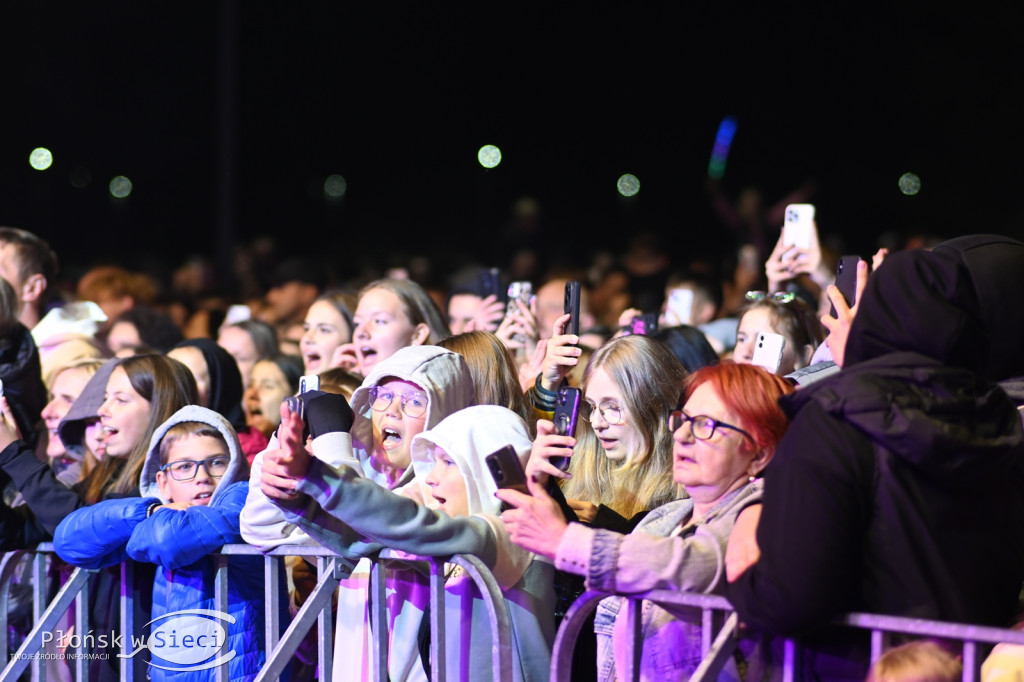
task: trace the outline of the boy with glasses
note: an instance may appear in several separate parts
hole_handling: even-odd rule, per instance
[[[233,428],[221,415],[204,407],[189,405],[178,411],[154,433],[140,483],[140,497],[108,500],[73,512],[56,529],[54,544],[59,555],[71,564],[93,569],[111,566],[129,558],[159,565],[153,587],[153,623],[183,610],[214,610],[215,553],[225,544],[241,542],[239,516],[248,492],[248,466]],[[182,673],[189,667],[181,663],[204,634],[214,638],[226,629],[227,646],[210,655],[228,665],[230,679],[253,678],[265,662],[262,631],[265,610],[262,558],[239,556],[229,559],[228,616],[235,617],[232,624],[225,618],[211,618],[189,630],[192,640],[154,636],[149,642],[149,651],[136,654],[150,657],[150,680],[167,680],[184,673],[194,679],[214,679],[216,667]],[[280,613],[287,610],[286,602],[276,605]],[[281,597],[286,597],[282,573]]]

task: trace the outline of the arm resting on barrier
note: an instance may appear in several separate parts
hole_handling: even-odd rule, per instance
[[[410,499],[394,493],[363,477],[351,467],[343,466],[336,469],[314,459],[305,478],[299,481],[298,490],[301,494],[295,502],[273,501],[279,504],[287,519],[295,523],[325,546],[348,556],[363,554],[379,549],[378,543],[394,549],[426,556],[439,556],[451,554],[474,554],[489,566],[493,566],[496,554],[494,532],[483,518],[450,517],[445,513],[432,510]],[[310,498],[316,505],[311,512],[308,504]]]
[[[240,542],[239,527],[239,515],[245,502],[248,485],[244,480],[230,485],[210,506],[194,506],[182,511],[161,506],[149,517],[136,526],[126,547],[128,555],[137,561],[157,564],[168,569],[175,569],[193,564],[210,553],[217,551],[225,544]]]
[[[146,520],[148,506],[160,500],[156,498],[139,498],[135,497],[102,501],[73,512],[58,525],[54,537],[54,547],[58,555],[70,564],[89,569],[99,569],[117,564],[129,558],[125,547],[136,526]]]
[[[724,582],[724,555],[729,530],[712,523],[697,527],[689,537],[655,537],[641,532],[624,535],[573,523],[568,526],[555,558],[555,564],[558,569],[586,576],[588,588],[607,592],[634,593],[658,589],[675,589],[696,592],[706,592]]]

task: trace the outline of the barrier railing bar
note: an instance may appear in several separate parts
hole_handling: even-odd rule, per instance
[[[13,659],[8,662],[0,676],[0,682],[17,679],[32,662],[28,655],[38,652],[42,647],[42,633],[52,630],[61,616],[66,612],[78,593],[88,582],[89,570],[78,568],[71,575],[66,584],[62,586],[55,598],[40,616],[40,618],[17,651]]]
[[[227,614],[229,606],[228,584],[228,556],[221,554],[215,555],[216,565],[214,577],[214,599],[215,609],[223,614]],[[215,670],[215,681],[220,682],[229,682],[229,670],[228,665],[218,665]],[[217,654],[218,656],[229,652],[230,637],[225,637],[225,640]]]
[[[429,580],[431,610],[430,615],[430,625],[431,631],[430,648],[431,680],[443,680],[446,674],[446,653],[445,626],[446,622],[445,611],[445,572],[443,563],[431,562],[429,566],[430,575]]]
[[[492,679],[496,681],[511,682],[512,678],[511,643],[511,624],[507,606],[502,592],[493,576],[480,559],[472,555],[454,555],[448,561],[464,568],[473,580],[480,592],[489,614],[492,636]]]
[[[122,641],[121,652],[123,656],[120,660],[120,677],[127,682],[134,682],[134,671],[133,658],[128,657],[133,653],[131,649],[133,645],[131,635],[135,632],[134,613],[134,562],[129,559],[121,563],[120,567],[121,581],[120,619],[122,633],[129,633]]]
[[[633,642],[641,642],[642,626],[642,600],[626,600],[625,603],[626,631]],[[632,682],[639,682],[642,647],[632,646],[629,655],[625,660],[626,668],[621,674],[623,678]]]
[[[573,653],[575,643],[587,617],[596,607],[600,600],[608,596],[606,593],[588,590],[578,597],[570,606],[557,631],[552,654],[550,680],[565,680],[570,679]]]
[[[386,579],[385,566],[379,562],[373,562],[371,566],[369,591],[370,597],[370,611],[369,618],[372,642],[371,651],[374,662],[372,678],[375,682],[385,682],[389,679],[388,652],[389,647],[388,628],[386,609]]]
[[[0,655],[0,661],[7,661],[8,655],[8,642],[7,638],[10,589],[15,571],[28,550],[15,550],[4,554],[3,558],[0,562]]]
[[[322,576],[274,649],[268,652],[265,664],[256,678],[257,682],[268,680],[276,680],[282,673],[305,635],[322,610],[329,605],[333,592],[343,576],[342,566],[351,566],[343,560],[339,560],[334,563],[333,570]],[[276,610],[276,600],[267,604],[267,609]]]
[[[783,648],[784,652],[783,661],[783,682],[800,682],[802,675],[800,668],[801,651],[797,642],[791,638],[784,639]]]
[[[835,623],[865,629],[877,629],[891,632],[914,635],[922,637],[934,637],[993,644],[1000,643],[1024,644],[1024,632],[1010,630],[989,626],[964,624],[933,620],[927,620],[877,614],[851,613],[836,619]]]
[[[334,644],[333,623],[333,614],[332,601],[328,600],[327,607],[320,610],[318,617],[318,639],[317,644],[319,665],[321,671],[333,670],[333,648]],[[317,557],[318,581],[328,574],[333,575],[335,570],[335,564],[339,561],[326,557]],[[330,594],[333,601],[334,590]],[[325,677],[322,672],[321,677]]]
[[[963,675],[962,682],[974,682],[979,664],[977,661],[977,645],[973,642],[965,641],[963,645],[962,657]]]
[[[90,606],[89,583],[92,575],[92,571],[85,571],[85,581],[75,598],[74,633],[81,635],[87,634],[89,627],[89,612]],[[77,650],[78,654],[75,663],[75,680],[82,681],[87,679],[90,666],[87,655],[88,649],[86,638],[82,637],[80,641],[80,646]]]
[[[279,602],[277,598],[277,590],[281,560],[273,556],[265,556],[264,561],[264,598],[265,612],[264,629],[265,649],[268,653],[273,651],[277,646],[280,632],[280,616],[277,606]]]
[[[718,634],[704,655],[700,664],[690,678],[690,682],[702,682],[716,680],[727,662],[732,656],[737,646],[739,624],[738,615],[734,611],[726,620]],[[705,630],[709,629],[710,623],[709,619],[705,618]],[[712,612],[709,608],[703,611],[705,616]]]
[[[47,606],[47,567],[50,557],[46,554],[37,552],[32,556],[31,567],[33,602],[32,608],[33,618],[33,625],[38,625]],[[34,681],[45,682],[45,660],[38,657],[32,660],[32,677]]]

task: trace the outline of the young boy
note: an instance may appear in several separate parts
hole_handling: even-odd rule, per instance
[[[151,657],[150,678],[155,680],[188,679],[213,679],[215,668],[183,672],[188,667],[229,656],[229,675],[232,680],[253,679],[266,659],[263,637],[264,609],[262,557],[232,557],[229,562],[228,613],[236,621],[210,620],[227,630],[227,648],[196,661],[198,653],[184,650],[193,644],[171,634],[175,612],[192,609],[214,610],[214,557],[208,556],[226,544],[240,542],[239,515],[248,491],[248,467],[233,429],[222,416],[204,407],[189,405],[178,411],[155,431],[141,476],[141,498],[114,499],[79,509],[64,519],[56,530],[54,543],[57,554],[73,565],[94,569],[114,565],[129,558],[158,565],[153,591],[152,628],[148,651],[136,654]],[[282,584],[280,610],[284,612],[287,594]],[[182,663],[187,657],[193,664]]]

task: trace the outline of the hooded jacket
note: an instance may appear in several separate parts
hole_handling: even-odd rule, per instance
[[[917,251],[894,254],[871,276],[849,335],[844,370],[779,401],[792,421],[765,473],[764,505],[757,533],[762,558],[730,585],[728,596],[745,623],[772,634],[793,635],[814,631],[842,612],[858,611],[1008,627],[1024,577],[1024,437],[1016,408],[1003,391],[978,373],[987,371],[991,342],[972,279],[961,261],[939,253]],[[807,663],[821,678],[837,678],[840,663],[815,661],[813,637]],[[845,670],[850,678],[864,679],[867,655]],[[828,650],[828,635],[817,635],[821,652]]]
[[[472,404],[474,390],[468,367],[461,356],[436,346],[411,346],[402,349],[378,364],[352,396],[351,406],[354,413],[354,420],[349,433],[335,432],[322,435],[312,442],[314,456],[334,468],[346,465],[380,486],[387,486],[386,476],[375,468],[371,456],[373,444],[371,399],[368,390],[391,377],[411,382],[421,387],[429,398],[424,427],[429,430],[450,414]],[[265,451],[254,458],[250,479],[249,493],[241,517],[242,536],[248,542],[264,550],[283,545],[316,544],[303,531],[285,520],[280,510],[261,492],[260,483],[264,453],[278,448],[275,434]],[[412,480],[412,467],[393,487],[398,488]]]
[[[156,620],[184,609],[214,609],[214,576],[217,562],[209,554],[217,551],[225,544],[241,542],[237,520],[247,492],[247,465],[231,425],[217,412],[192,404],[181,409],[155,431],[140,479],[142,497],[104,501],[71,514],[58,526],[53,543],[58,554],[73,565],[99,569],[129,559],[158,565],[154,582],[152,618]],[[214,490],[208,506],[193,506],[184,511],[154,505],[172,502],[162,498],[155,476],[160,468],[160,444],[169,428],[184,422],[199,422],[216,428],[227,444],[231,463]],[[263,648],[264,605],[263,558],[234,556],[229,558],[228,612],[236,621],[227,625],[229,648],[235,655],[228,663],[230,680],[253,680],[267,657]],[[173,668],[169,671],[152,665],[148,673],[154,680],[212,680],[213,669],[179,673],[171,661],[156,659],[155,663]],[[280,609],[286,610],[286,590],[282,579]]]
[[[230,353],[210,338],[197,338],[183,341],[175,345],[175,349],[188,347],[195,348],[201,352],[207,367],[209,376],[209,408],[225,417],[236,431],[245,429],[246,423],[242,406],[243,382],[237,363]]]
[[[40,420],[39,415],[47,403],[47,389],[43,382],[39,353],[32,335],[24,325],[17,323],[11,329],[6,336],[0,339],[0,378],[3,382],[3,392],[6,396],[10,407],[24,440],[34,449],[38,438],[36,427]]]
[[[550,650],[554,638],[552,566],[512,543],[500,519],[500,503],[494,496],[497,489],[485,463],[485,456],[510,443],[524,463],[533,447],[524,421],[504,406],[471,406],[449,416],[434,428],[415,436],[412,447],[414,483],[425,504],[385,490],[347,467],[335,470],[315,460],[298,490],[308,496],[316,510],[312,515],[304,503],[282,505],[287,517],[324,545],[340,552],[369,554],[384,547],[423,556],[473,554],[487,564],[504,592],[512,623],[512,663],[514,680],[547,680],[550,673]],[[451,570],[446,585],[446,640],[448,669],[445,680],[474,679],[488,675],[492,664],[492,639],[483,601],[470,580]],[[416,643],[423,614],[428,602],[427,579],[417,572],[400,570],[389,573],[389,675],[394,680],[427,679]],[[368,679],[372,642],[368,622],[368,608],[365,589],[347,591],[361,600],[340,602],[335,657],[335,679]],[[454,517],[431,508],[435,504],[425,480],[434,465],[434,451],[440,447],[455,461],[466,485],[469,517]],[[355,660],[361,661],[359,673],[353,669]]]

